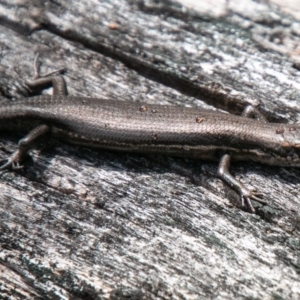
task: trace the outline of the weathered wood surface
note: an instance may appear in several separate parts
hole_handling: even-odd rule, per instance
[[[247,185],[257,186],[269,204],[265,206],[256,205],[257,214],[249,214],[236,206],[236,197],[215,175],[217,168],[215,163],[180,159],[107,152],[53,143],[33,152],[24,172],[8,172],[0,175],[0,293],[3,299],[275,299],[299,299],[300,242],[299,235],[300,197],[300,170],[293,168],[275,168],[248,163],[238,164],[233,167],[233,173]],[[36,53],[40,53],[43,73],[63,66],[67,70],[65,75],[70,94],[167,104],[208,107],[211,103],[238,114],[246,103],[259,103],[270,120],[299,122],[300,110],[300,82],[298,57],[300,41],[300,22],[276,7],[249,1],[216,1],[214,9],[200,12],[169,1],[140,0],[48,1],[31,0],[15,1],[0,1],[0,73],[0,91],[3,97],[12,99],[30,94],[24,84],[24,79],[33,76],[32,64]],[[5,157],[14,149],[21,134],[0,134],[1,157]]]

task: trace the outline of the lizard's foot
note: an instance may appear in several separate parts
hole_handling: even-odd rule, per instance
[[[61,73],[65,71],[65,68],[58,69],[50,72],[43,75],[40,75],[38,62],[37,63],[39,54],[37,54],[34,61],[34,75],[32,79],[30,80],[26,80],[25,84],[29,89],[34,88],[32,89],[37,88],[46,84],[51,84],[52,82],[53,91],[53,95],[67,95],[67,88],[64,79],[60,76],[53,76],[54,74]]]
[[[266,204],[266,200],[265,202],[261,197],[264,195],[261,193],[257,192],[255,188],[246,188],[245,186],[241,185],[241,189],[239,190],[241,205],[243,207],[245,207],[245,204],[251,211],[253,214],[255,211],[255,210],[252,204],[251,199],[256,201],[262,204]]]
[[[11,168],[13,170],[19,170],[25,168],[23,167],[25,166],[21,165],[21,158],[20,151],[18,150],[16,150],[9,158],[5,159],[1,159],[0,162],[6,161],[6,163],[5,163],[0,167],[0,171]]]

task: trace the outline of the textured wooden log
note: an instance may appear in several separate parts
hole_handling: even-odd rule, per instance
[[[295,168],[276,168],[249,163],[240,163],[232,167],[233,173],[248,186],[254,186],[264,193],[268,205],[255,204],[257,214],[250,214],[237,207],[237,196],[215,177],[217,167],[216,163],[173,158],[108,152],[52,142],[33,151],[24,171],[2,173],[0,177],[0,293],[3,299],[267,299],[296,299],[300,298],[299,267],[300,248],[299,231],[300,200],[299,191],[299,170]],[[114,0],[76,1],[8,1],[0,2],[0,91],[4,99],[33,95],[25,86],[24,79],[33,76],[33,59],[40,52],[41,73],[64,67],[69,94],[154,103],[207,107],[215,106],[238,114],[247,103],[258,103],[270,121],[299,122],[300,102],[299,92],[300,86],[298,55],[300,24],[298,20],[270,4],[247,1],[215,1],[212,9],[208,2],[198,6],[186,0],[179,2],[149,0],[121,1]],[[0,133],[0,156],[5,157],[14,149],[21,134]]]

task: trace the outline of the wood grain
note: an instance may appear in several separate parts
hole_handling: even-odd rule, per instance
[[[215,163],[154,156],[145,156],[87,149],[53,142],[42,146],[33,152],[23,172],[7,172],[0,175],[0,293],[3,299],[271,299],[296,299],[300,298],[299,265],[300,250],[299,229],[300,199],[299,194],[299,170],[295,168],[276,168],[248,163],[233,165],[232,172],[248,186],[254,186],[264,193],[268,206],[256,204],[257,214],[250,214],[237,207],[236,196],[215,176],[217,168]],[[0,91],[3,98],[10,99],[34,94],[25,87],[24,80],[33,76],[33,61],[36,53],[40,53],[42,74],[63,66],[70,94],[161,104],[209,107],[213,104],[220,109],[227,109],[232,113],[239,113],[247,103],[258,103],[270,120],[299,122],[299,95],[300,83],[298,63],[299,21],[274,6],[270,6],[262,1],[216,1],[213,11],[223,12],[214,14],[208,9],[200,11],[176,2],[151,0],[39,1],[30,0],[0,2]],[[20,134],[0,133],[0,154],[4,159],[16,146]]]

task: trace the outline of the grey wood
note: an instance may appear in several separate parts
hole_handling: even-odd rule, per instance
[[[0,293],[3,299],[271,299],[298,299],[300,295],[299,270],[300,245],[299,234],[299,180],[300,170],[293,168],[277,168],[247,163],[234,165],[232,171],[248,186],[254,186],[264,193],[268,206],[256,205],[257,214],[250,214],[237,207],[236,195],[215,177],[217,167],[215,163],[154,156],[147,156],[99,151],[50,142],[33,152],[24,172],[7,172],[0,175]],[[272,120],[299,122],[299,91],[300,83],[297,56],[291,49],[291,41],[295,44],[299,43],[299,21],[266,3],[240,1],[235,5],[228,3],[219,15],[190,9],[174,2],[149,0],[41,1],[5,1],[0,2],[0,92],[4,98],[12,99],[33,94],[24,86],[24,80],[34,75],[32,65],[36,53],[40,53],[42,74],[60,67],[66,67],[65,76],[70,94],[163,104],[209,107],[214,104],[221,109],[228,109],[233,113],[239,113],[247,103],[260,103],[262,111]],[[15,148],[20,134],[0,133],[0,156],[4,157]]]

